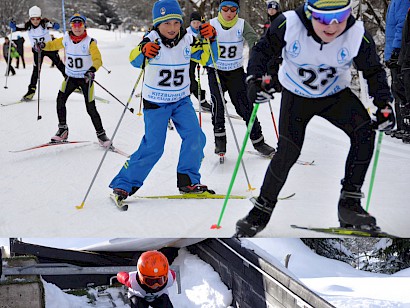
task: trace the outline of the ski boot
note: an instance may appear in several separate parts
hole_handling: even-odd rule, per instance
[[[68,131],[68,126],[65,124],[59,124],[58,126],[58,130],[55,135],[56,136],[51,137],[51,142],[54,143],[58,143],[66,141],[68,137],[69,129]]]
[[[254,148],[258,151],[260,155],[265,157],[270,158],[276,153],[276,150],[272,147],[265,143],[264,140],[260,141],[260,142],[253,144]]]
[[[215,154],[217,154],[218,155],[220,159],[220,163],[223,164],[226,151],[226,144],[227,142],[226,135],[222,135],[224,136],[215,136]],[[222,133],[225,134],[225,132]]]
[[[106,148],[108,147],[112,147],[111,142],[111,141],[107,136],[105,132],[105,130],[101,130],[103,131],[99,131],[95,134],[97,134],[98,142],[99,140],[100,145]]]
[[[206,112],[211,112],[211,105],[205,100],[207,99],[203,99],[201,102],[201,109]]]
[[[181,194],[190,194],[188,193],[195,194],[199,194],[207,192],[211,194],[215,194],[215,191],[208,189],[209,188],[205,185],[199,184],[195,184],[191,185],[178,187]]]
[[[235,237],[252,237],[254,236],[265,228],[269,221],[276,204],[276,202],[270,202],[265,198],[261,196],[257,198],[254,197],[249,200],[255,205],[248,214],[247,216],[237,221],[236,226],[236,232]]]
[[[128,206],[129,205],[125,204],[125,200],[128,196],[128,192],[122,189],[118,188],[115,188],[114,187],[113,192],[110,196],[119,210],[123,211],[127,211],[128,210]]]
[[[28,101],[32,100],[35,94],[36,90],[36,86],[29,85],[27,93],[23,96],[22,101]]]
[[[360,187],[355,191],[347,191],[342,189],[338,205],[338,217],[340,224],[341,228],[351,228],[369,230],[374,230],[378,229],[376,223],[376,219],[368,213],[362,208],[360,199],[364,198],[364,194],[360,191]]]

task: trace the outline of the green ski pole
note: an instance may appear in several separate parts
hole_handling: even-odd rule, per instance
[[[242,147],[239,153],[235,167],[229,186],[227,193],[225,197],[223,206],[217,224],[212,225],[210,229],[217,229],[221,228],[220,224],[230,196],[236,177],[239,167],[241,163],[242,159],[248,139],[249,136],[256,118],[258,109],[259,108],[259,104],[255,104],[250,119],[245,136],[244,138]]]
[[[371,198],[374,182],[378,161],[383,136],[383,132],[379,132],[378,140],[377,142],[375,156],[373,165],[372,170],[371,178],[370,183],[368,195],[366,207],[366,211],[368,211],[369,206]]]

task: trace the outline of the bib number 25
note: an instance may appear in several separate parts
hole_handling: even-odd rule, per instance
[[[159,83],[160,86],[166,87],[179,86],[183,84],[184,82],[184,69],[180,69],[172,70],[164,69],[159,72],[160,77],[162,77],[161,81]]]

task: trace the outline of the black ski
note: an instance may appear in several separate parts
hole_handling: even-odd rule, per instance
[[[365,237],[388,238],[399,238],[399,237],[387,233],[380,230],[375,230],[359,229],[351,228],[333,227],[325,228],[311,227],[307,227],[295,225],[291,225],[292,228],[312,231],[330,234],[345,236]]]

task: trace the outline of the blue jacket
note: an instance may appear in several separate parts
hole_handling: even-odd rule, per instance
[[[407,12],[410,7],[410,0],[392,0],[388,7],[386,18],[386,27],[385,36],[386,38],[384,59],[386,61],[390,60],[393,49],[397,48],[401,49],[402,31],[403,26],[406,16]]]

